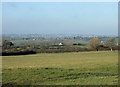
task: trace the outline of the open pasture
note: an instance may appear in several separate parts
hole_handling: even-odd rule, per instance
[[[3,56],[2,59],[2,76],[3,84],[7,84],[26,85],[117,85],[118,79],[118,52],[116,51],[111,52],[109,51],[97,51],[99,52],[94,51],[92,52],[83,52],[63,53],[45,53],[30,55],[10,56]]]

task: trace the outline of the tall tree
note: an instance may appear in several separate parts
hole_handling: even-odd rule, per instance
[[[113,49],[117,44],[116,40],[114,38],[110,38],[107,42],[106,45],[110,47],[109,48],[111,49],[112,52]]]
[[[88,41],[88,45],[89,47],[98,51],[99,49],[100,42],[99,38],[93,38],[93,39]]]
[[[2,47],[3,49],[7,49],[8,47],[8,49],[13,46],[15,45],[11,42],[7,40],[3,40],[2,43]]]

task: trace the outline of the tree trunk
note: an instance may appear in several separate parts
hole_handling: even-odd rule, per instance
[[[98,49],[97,50],[98,52]]]

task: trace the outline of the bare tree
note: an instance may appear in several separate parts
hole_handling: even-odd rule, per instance
[[[71,46],[73,45],[73,40],[66,40],[65,42],[64,40],[64,45]]]
[[[98,51],[99,49],[100,42],[99,38],[93,38],[93,39],[88,41],[88,45],[89,47]]]
[[[112,52],[113,48],[117,45],[117,43],[114,38],[110,38],[107,42],[106,45],[109,46],[109,47]]]

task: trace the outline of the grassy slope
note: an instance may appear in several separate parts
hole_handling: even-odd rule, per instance
[[[103,51],[101,52],[88,52],[70,53],[59,53],[47,54],[47,53],[31,55],[17,56],[7,56],[3,57],[3,83],[19,84],[38,85],[69,85],[67,84],[76,85],[113,85],[117,84],[117,77],[118,77],[117,73],[118,69],[117,70],[118,60],[118,55],[117,51],[115,52],[108,52]]]

